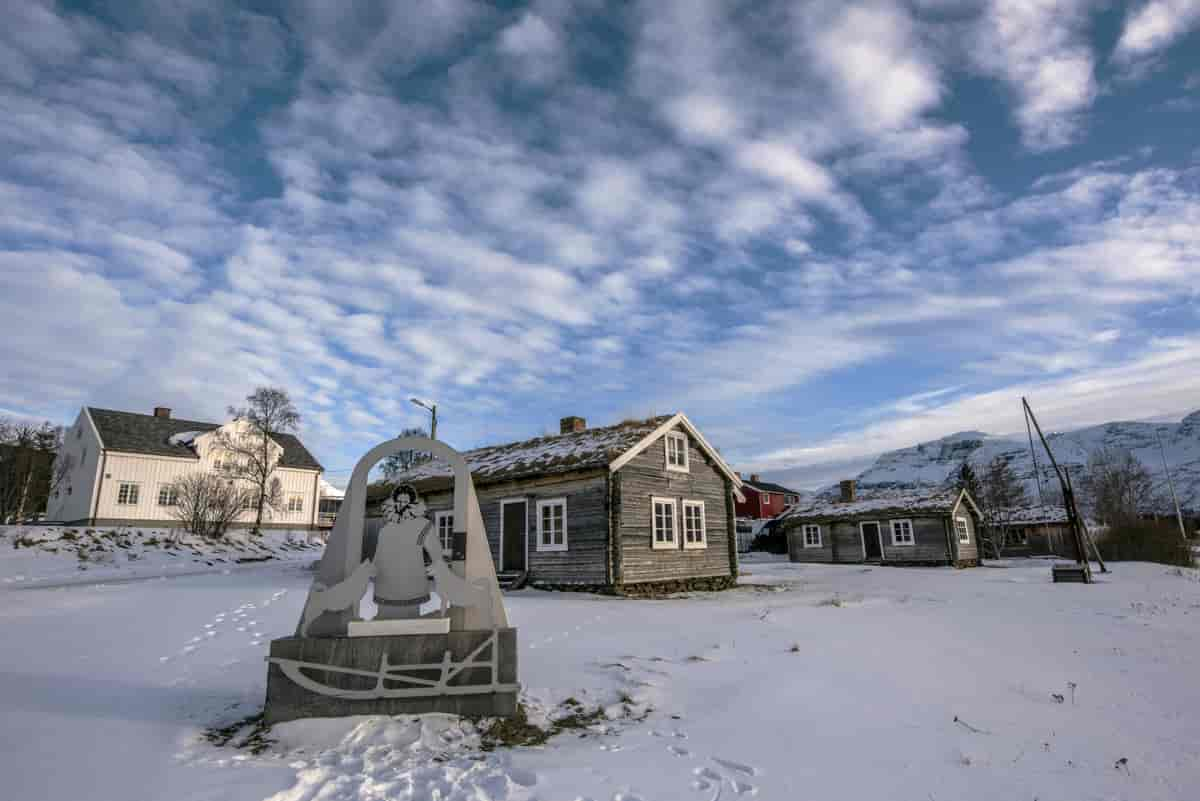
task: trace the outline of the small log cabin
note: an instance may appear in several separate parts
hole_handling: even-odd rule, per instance
[[[1065,508],[1058,506],[1035,506],[1004,510],[997,517],[1001,520],[998,524],[1004,535],[1003,556],[1056,556],[1073,559],[1077,558],[1077,549],[1069,524]]]
[[[736,584],[737,562],[733,509],[742,482],[683,413],[589,429],[583,417],[562,418],[559,435],[466,451],[494,561],[502,582],[548,587],[636,593],[663,590],[722,589]],[[399,480],[413,484],[424,499],[444,548],[448,548],[453,525],[451,479],[439,463],[422,465]]]
[[[801,503],[779,517],[787,536],[789,557],[792,562],[839,563],[873,563],[899,565],[935,565],[976,566],[980,562],[976,528],[981,515],[974,501],[965,490],[887,494],[858,498],[854,481],[842,481],[838,499]]]

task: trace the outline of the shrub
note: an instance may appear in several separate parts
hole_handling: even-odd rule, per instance
[[[783,526],[777,524],[773,525],[768,524],[754,538],[751,543],[751,551],[763,551],[774,554],[788,554],[788,546],[787,535],[783,530]]]
[[[1099,536],[1096,543],[1103,558],[1110,561],[1145,561],[1187,567],[1193,566],[1193,559],[1189,544],[1182,539],[1175,524],[1158,521],[1133,520],[1113,526]]]

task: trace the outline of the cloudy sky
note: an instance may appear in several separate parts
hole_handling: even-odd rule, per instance
[[[809,485],[835,478],[882,450],[964,429],[1021,430],[1019,395],[1028,393],[1050,428],[1184,413],[1200,406],[1200,0],[1123,3],[1030,0],[875,2],[540,2],[512,8],[463,0],[227,4],[210,0],[52,4],[7,2],[0,50],[0,414],[71,419],[82,404],[141,410],[168,404],[178,416],[214,419],[258,384],[285,385],[300,403],[305,439],[337,479],[370,444],[424,418],[406,399],[420,394],[441,402],[441,437],[461,448],[555,431],[560,415],[581,414],[595,424],[684,409],[735,466]]]

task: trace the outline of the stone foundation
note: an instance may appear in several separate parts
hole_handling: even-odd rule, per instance
[[[614,595],[635,598],[648,598],[688,592],[711,591],[719,591],[734,588],[737,584],[737,576],[718,576],[620,585],[588,584],[561,584],[532,581],[528,586],[538,589],[550,591],[582,592],[595,594]]]
[[[472,717],[507,717],[516,714],[518,689],[491,690],[492,683],[515,688],[517,680],[516,629],[510,628],[497,631],[496,676],[489,667],[467,667],[447,682],[445,691],[434,687],[405,697],[364,698],[340,697],[337,692],[369,691],[377,685],[377,677],[306,669],[303,676],[330,687],[328,694],[297,684],[277,662],[269,662],[265,720],[269,725],[301,718],[361,715],[391,715],[439,712]],[[455,662],[462,661],[487,640],[492,631],[452,631],[447,634],[421,634],[356,637],[290,637],[273,640],[269,657],[376,673],[386,653],[389,666],[416,665],[434,666],[409,675],[438,682],[445,653]],[[385,680],[384,689],[395,690],[412,686]],[[474,662],[491,661],[490,649],[485,649]]]

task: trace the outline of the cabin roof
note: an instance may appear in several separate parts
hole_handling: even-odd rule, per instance
[[[937,489],[933,490],[898,492],[880,492],[848,502],[826,498],[799,502],[777,517],[782,521],[828,520],[927,514],[950,514],[958,503],[962,490]]]
[[[199,459],[191,444],[196,435],[217,429],[222,424],[150,415],[123,411],[87,407],[87,411],[97,430],[104,448],[112,451],[182,458]],[[296,436],[289,434],[273,434],[272,438],[282,447],[280,467],[322,471],[322,467]]]
[[[474,449],[463,453],[476,483],[483,484],[560,474],[590,469],[615,471],[670,430],[678,427],[687,431],[725,474],[730,477],[736,490],[742,483],[683,414],[679,413],[638,420],[628,420],[612,425]],[[438,461],[418,466],[400,477],[399,481],[415,483],[427,492],[450,484],[453,475],[449,466]]]
[[[743,486],[759,492],[776,493],[800,496],[802,493],[775,483],[762,481],[752,481],[743,479]]]
[[[997,515],[999,525],[1005,526],[1020,525],[1053,524],[1066,524],[1068,520],[1067,512],[1063,506],[1043,505],[1029,507],[1011,508]]]

